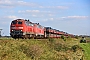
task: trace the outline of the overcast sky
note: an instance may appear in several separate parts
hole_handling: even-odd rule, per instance
[[[36,22],[41,24],[43,26],[48,26],[59,30],[62,31],[69,32],[67,33],[80,35],[84,34],[82,35],[90,35],[90,3],[89,5],[90,1],[90,0],[0,0],[0,28],[3,29],[2,34],[3,35],[11,35],[9,34],[10,32],[10,24],[13,19],[23,18],[24,19],[29,19],[31,21],[36,23]]]

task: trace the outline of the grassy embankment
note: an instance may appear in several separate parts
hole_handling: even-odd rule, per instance
[[[68,60],[70,59],[72,60],[85,59],[81,56],[83,56],[82,48],[80,46],[81,46],[84,48],[84,49],[85,49],[89,49],[85,47],[85,48],[84,47],[83,44],[80,44],[80,45],[79,47],[79,40],[78,39],[68,38],[67,37],[66,41],[63,41],[63,39],[49,39],[41,40],[33,39],[27,40],[29,39],[25,40],[21,40],[23,39],[17,40],[12,39],[8,38],[10,39],[5,38],[1,38],[0,41],[0,60]],[[89,53],[87,56],[87,54],[89,51],[85,50],[85,55],[88,57],[90,56]],[[88,47],[90,44],[89,45],[86,44]],[[87,51],[87,53],[86,52]]]

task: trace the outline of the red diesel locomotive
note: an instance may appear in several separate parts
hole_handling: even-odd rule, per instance
[[[33,23],[28,20],[20,19],[15,19],[17,20],[13,20],[11,23],[10,28],[10,33],[11,37],[16,39],[17,38],[26,38],[24,39],[29,38],[49,38],[47,37],[54,38],[60,38],[62,34],[63,35],[67,37],[68,36],[74,37],[73,36],[75,35],[65,33],[65,32],[54,29],[53,29],[50,27],[44,27],[42,26],[38,23]]]
[[[11,23],[10,28],[10,34],[12,38],[26,38],[39,37],[41,38],[42,37],[43,39],[44,35],[44,27],[40,25],[38,24],[40,23],[33,23],[28,20],[20,19],[15,19],[17,20],[13,20]]]

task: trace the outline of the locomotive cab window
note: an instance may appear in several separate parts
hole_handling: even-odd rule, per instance
[[[16,24],[17,22],[16,21],[12,21],[12,24]]]
[[[22,24],[22,22],[20,21],[18,21],[18,24]]]

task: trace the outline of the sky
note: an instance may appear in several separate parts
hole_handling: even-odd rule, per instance
[[[89,5],[90,1],[90,0],[0,0],[0,29],[3,29],[1,34],[4,36],[6,36],[10,35],[10,24],[12,20],[19,19],[19,18],[24,19],[29,19],[31,22],[38,23],[43,26],[47,27],[51,27],[58,30],[66,32],[71,34],[78,35],[90,35],[90,3]]]

